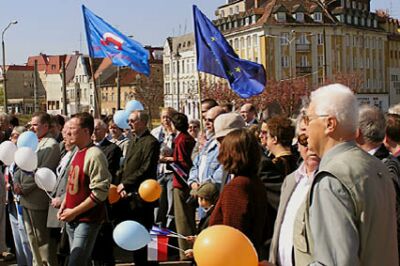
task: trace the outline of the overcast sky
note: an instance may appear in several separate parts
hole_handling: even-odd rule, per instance
[[[193,28],[192,13],[192,4],[196,4],[210,19],[216,18],[214,13],[218,6],[225,4],[226,0],[121,0],[117,1],[105,0],[88,0],[84,1],[72,0],[0,0],[0,28],[1,32],[11,20],[18,20],[18,24],[8,29],[5,35],[6,51],[6,64],[22,64],[26,63],[28,56],[41,53],[52,54],[61,54],[70,53],[76,50],[87,53],[81,7],[83,3],[96,14],[101,17],[127,35],[133,35],[135,39],[144,45],[163,46],[165,39],[170,36],[191,32]],[[373,0],[371,10],[378,8],[389,9],[395,17],[400,18],[400,7],[399,0]]]

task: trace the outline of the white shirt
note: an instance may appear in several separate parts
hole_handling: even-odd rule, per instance
[[[299,208],[306,198],[306,196],[310,188],[312,178],[311,180],[307,175],[305,170],[304,161],[294,174],[297,184],[288,202],[285,212],[280,231],[279,238],[279,243],[278,247],[279,259],[278,264],[282,266],[292,266],[293,236],[294,224],[295,218]]]

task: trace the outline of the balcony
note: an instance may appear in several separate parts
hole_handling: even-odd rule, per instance
[[[296,51],[299,52],[309,52],[311,48],[311,45],[309,44],[302,44],[296,43]]]
[[[296,74],[299,75],[310,74],[312,71],[312,67],[310,66],[296,66]]]

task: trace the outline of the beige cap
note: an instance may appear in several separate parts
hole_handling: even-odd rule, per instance
[[[233,112],[229,112],[231,113],[222,114],[217,117],[214,122],[215,135],[215,139],[226,136],[226,135],[235,130],[243,128],[246,126],[245,122],[243,118],[240,114]]]

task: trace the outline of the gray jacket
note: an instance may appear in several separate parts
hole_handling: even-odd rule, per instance
[[[381,161],[358,148],[354,142],[346,142],[337,145],[328,151],[322,158],[318,172],[315,177],[305,203],[300,208],[297,214],[294,227],[294,252],[296,265],[382,265],[388,266],[393,265],[398,265],[395,195],[393,184],[388,171]]]

